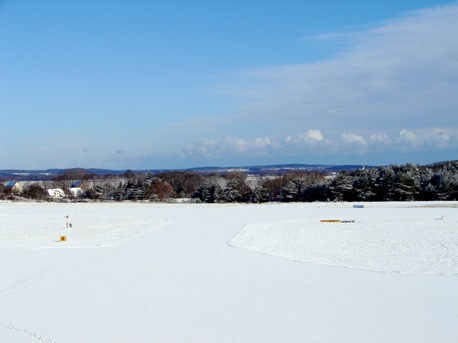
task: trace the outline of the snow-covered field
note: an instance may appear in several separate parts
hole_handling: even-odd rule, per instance
[[[348,203],[237,205],[213,205],[120,203],[104,204],[4,203],[0,204],[0,342],[318,342],[457,342],[458,331],[458,208],[456,203],[366,203],[363,208],[354,208]],[[348,222],[321,222],[321,220],[339,220]],[[61,236],[66,236],[66,242],[59,241]]]

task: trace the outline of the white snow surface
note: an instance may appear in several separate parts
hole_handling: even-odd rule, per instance
[[[311,211],[308,219],[247,224],[238,235],[228,243],[232,246],[242,248],[256,252],[302,262],[383,272],[397,272],[440,275],[458,275],[458,223],[457,208],[450,211],[441,209],[448,214],[434,218],[433,214],[439,210],[427,211],[416,208],[398,208],[387,213],[386,209],[366,205],[366,209],[355,209],[348,207],[339,208],[333,207],[326,211],[320,211],[316,214]],[[341,222],[322,222],[322,219],[341,220]]]
[[[458,210],[456,202],[414,203],[367,203],[360,210],[347,203],[228,205],[121,203],[68,204],[44,203],[4,203],[0,205],[0,342],[239,342],[455,342],[458,335]],[[322,219],[354,220],[354,223],[321,223]],[[67,241],[60,243],[59,236],[66,236]]]

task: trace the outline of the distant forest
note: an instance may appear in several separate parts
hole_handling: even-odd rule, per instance
[[[26,199],[56,201],[149,201],[174,202],[178,199],[196,203],[238,203],[344,201],[352,202],[365,201],[411,201],[458,200],[458,161],[448,161],[425,166],[410,164],[385,166],[330,173],[321,171],[294,171],[282,173],[277,175],[271,174],[253,176],[238,172],[212,173],[200,173],[188,171],[167,171],[154,174],[150,172],[140,174],[128,171],[120,175],[105,175],[89,174],[83,169],[70,169],[52,180],[25,183],[20,192],[16,192],[4,183],[0,183],[0,198],[14,200]],[[51,198],[47,190],[51,188],[58,188],[63,190],[65,197],[60,199]],[[69,191],[72,186],[79,188],[81,192],[76,196]],[[74,186],[77,179],[78,185]]]

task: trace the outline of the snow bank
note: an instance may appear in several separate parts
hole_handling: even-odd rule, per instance
[[[0,248],[8,248],[12,249],[19,248],[87,248],[92,247],[115,246],[130,238],[150,232],[159,228],[166,224],[167,220],[159,218],[120,216],[115,213],[108,215],[98,215],[93,213],[75,212],[74,206],[60,207],[51,204],[48,211],[41,211],[41,213],[29,213],[2,211],[0,218]],[[60,241],[61,236],[67,237],[65,242]],[[36,204],[31,203],[31,210]]]
[[[317,264],[382,272],[394,272],[439,275],[458,275],[458,217],[455,209],[440,208],[446,215],[437,217],[437,210],[433,211],[420,207],[403,208],[403,203],[391,203],[392,209],[372,203],[370,210],[349,207],[320,209],[316,208],[309,214],[304,213],[304,219],[299,220],[257,223],[247,224],[228,244],[232,246],[291,260]]]

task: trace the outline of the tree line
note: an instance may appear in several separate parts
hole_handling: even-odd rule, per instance
[[[51,181],[44,183],[33,183],[25,187],[20,197],[40,200],[49,198],[46,188],[61,187],[67,195],[67,199],[78,201],[171,201],[178,198],[184,198],[191,202],[214,203],[238,202],[243,203],[289,202],[340,201],[413,201],[458,200],[458,160],[425,166],[411,164],[383,166],[374,168],[348,171],[344,170],[334,174],[315,172],[292,172],[279,175],[259,175],[255,177],[236,172],[221,174],[206,174],[187,171],[170,171],[154,174],[150,172],[142,175],[129,171],[121,175],[105,175],[85,174],[83,169],[71,170]],[[71,194],[68,189],[72,181],[77,179],[81,181],[82,193],[76,197]],[[0,184],[0,195],[3,199],[14,197],[4,185]]]

